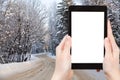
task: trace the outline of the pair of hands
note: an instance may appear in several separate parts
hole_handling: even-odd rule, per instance
[[[117,45],[113,36],[111,26],[109,20],[108,23],[108,29],[107,38],[105,38],[105,56],[103,64],[103,69],[107,79],[110,80],[120,80],[120,76],[119,61],[119,49]],[[67,35],[66,35],[58,46],[57,45],[56,52],[56,63],[55,70],[53,75],[52,80],[71,80],[73,75],[73,71],[71,69],[71,58],[70,53],[71,43],[72,45],[71,37]]]

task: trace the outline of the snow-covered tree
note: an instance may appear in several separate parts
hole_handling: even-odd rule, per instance
[[[0,54],[3,54],[4,60],[4,62],[18,62],[25,61],[29,59],[30,59],[30,53],[32,45],[33,44],[38,41],[41,42],[45,41],[44,40],[44,37],[46,33],[45,23],[46,19],[46,15],[44,11],[40,5],[37,1],[30,0],[29,2],[25,2],[24,0],[7,0],[4,4],[2,1],[2,5],[0,5],[1,10],[0,13],[0,46],[1,53]],[[5,54],[6,53],[8,54]]]
[[[108,18],[110,19],[112,26],[113,33],[117,43],[120,49],[120,0],[111,0],[107,2],[108,10]]]
[[[62,0],[62,2],[58,3],[57,8],[57,10],[55,20],[56,18],[56,24],[54,26],[56,27],[54,29],[56,30],[53,35],[54,35],[53,40],[52,44],[53,42],[54,44],[52,49],[53,51],[53,53],[55,53],[55,49],[56,47],[60,42],[63,37],[67,34],[68,34],[68,26],[69,28],[68,21],[68,10],[69,6],[73,4],[73,1],[71,0]]]
[[[56,35],[58,38],[57,44],[58,42],[59,44],[60,40],[64,37],[62,36],[66,36],[64,35],[68,33],[68,26],[69,28],[68,21],[68,10],[69,6],[73,4],[72,0],[61,0],[63,1],[59,3],[57,7],[58,8],[57,13],[57,21],[56,25],[57,27],[57,31]]]
[[[56,23],[57,19],[57,13],[56,15],[57,9],[57,3],[55,1],[51,7],[50,6],[49,13],[49,36],[50,34],[49,43],[49,52],[51,52],[53,56],[55,53],[55,52],[56,42],[55,44],[56,40],[57,40],[55,35],[57,31]]]

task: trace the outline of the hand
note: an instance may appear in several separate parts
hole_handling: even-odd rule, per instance
[[[112,32],[111,26],[109,20],[108,23],[108,27],[107,36],[109,37],[105,38],[105,56],[103,64],[103,69],[105,73],[107,79],[110,80],[120,80],[120,76],[119,61],[119,49],[116,43],[113,35]]]
[[[73,73],[73,71],[71,69],[71,58],[70,54],[71,42],[71,37],[67,35],[66,35],[58,46],[57,45],[56,52],[56,65],[55,70],[53,75],[52,80],[71,80]]]

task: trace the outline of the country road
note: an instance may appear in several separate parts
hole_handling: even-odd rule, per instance
[[[0,65],[0,80],[50,80],[54,71],[55,65],[55,61],[56,60],[52,59],[46,55],[41,55],[37,56],[38,58],[38,59],[26,62],[20,63],[4,64],[5,65],[1,64]],[[79,71],[81,70],[76,70],[75,72],[74,70],[74,75],[72,80],[105,80],[103,75],[99,75],[103,73],[98,73],[98,74],[97,76],[95,71],[88,71],[90,70],[86,71],[88,70],[84,71],[86,70]]]

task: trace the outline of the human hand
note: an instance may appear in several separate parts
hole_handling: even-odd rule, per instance
[[[71,58],[70,54],[71,42],[71,37],[67,35],[66,35],[58,46],[57,45],[56,52],[56,63],[55,70],[53,75],[52,80],[71,80],[73,73],[73,71],[71,69]]]
[[[103,64],[103,69],[105,73],[107,79],[110,80],[120,80],[120,75],[119,60],[119,52],[120,52],[118,47],[116,43],[113,35],[112,32],[111,26],[109,21],[108,20],[108,25],[107,38],[105,38],[105,56]]]

